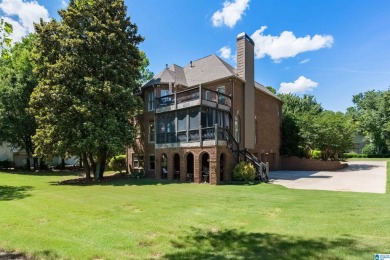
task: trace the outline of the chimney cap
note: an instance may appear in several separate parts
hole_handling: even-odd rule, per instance
[[[255,45],[254,41],[244,32],[243,32],[237,35],[237,41],[242,40],[240,39],[244,39],[248,41],[252,44]]]

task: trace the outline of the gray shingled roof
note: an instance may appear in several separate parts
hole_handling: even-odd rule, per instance
[[[229,64],[214,54],[202,58],[194,61],[183,68],[175,64],[172,65],[162,71],[151,80],[142,86],[144,87],[151,86],[155,84],[162,84],[177,83],[187,87],[197,86],[197,85],[232,76],[237,76],[236,70]],[[259,83],[255,81],[255,87],[261,91],[275,98],[281,100],[265,87]]]
[[[207,82],[236,75],[235,69],[230,65],[217,56],[213,54],[198,60],[192,62],[192,66],[189,64],[183,68],[175,64],[174,64],[167,68],[162,71],[151,80],[142,86],[144,87],[150,86],[154,84],[171,83],[178,83],[184,86],[190,87],[198,85]]]
[[[188,82],[188,86],[193,86],[212,81],[236,75],[234,68],[215,55],[214,54],[192,62],[192,67],[191,64],[184,67],[184,71]]]

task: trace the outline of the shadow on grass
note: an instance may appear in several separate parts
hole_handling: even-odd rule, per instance
[[[0,201],[7,201],[19,199],[22,199],[31,195],[27,193],[33,189],[33,187],[31,186],[0,186]]]
[[[84,172],[66,171],[25,171],[13,170],[9,170],[3,171],[3,169],[0,173],[5,174],[23,175],[30,176],[60,176],[58,177],[65,176],[82,176]]]
[[[248,233],[241,231],[233,230],[211,231],[207,232],[193,228],[192,233],[184,237],[180,237],[171,242],[176,252],[164,255],[164,259],[266,259],[344,259],[346,255],[352,257],[361,258],[367,256],[372,257],[376,248],[366,248],[357,242],[358,240],[350,238],[341,238],[333,240],[324,238],[314,239],[307,239],[299,237],[266,233]]]
[[[177,184],[181,184],[180,182],[168,180],[164,180],[144,179],[145,178],[139,179],[128,178],[118,179],[113,179],[93,180],[87,181],[83,178],[78,179],[80,180],[76,179],[67,180],[59,182],[50,182],[51,186],[52,185],[64,186],[62,185],[71,186],[155,186],[164,185]]]
[[[65,258],[49,250],[43,250],[45,251],[40,251],[33,254],[33,259],[37,259],[54,260],[61,259],[66,260],[71,258]]]

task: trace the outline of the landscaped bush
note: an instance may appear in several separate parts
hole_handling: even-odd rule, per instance
[[[371,154],[369,155],[377,154],[377,151],[375,145],[370,143],[370,144],[365,145],[363,149],[362,148],[362,153],[365,154]]]
[[[240,163],[236,165],[233,171],[233,179],[239,181],[252,181],[254,180],[256,176],[256,172],[255,168],[251,163],[243,161],[240,162]]]
[[[345,159],[352,158],[390,158],[390,154],[384,154],[380,155],[376,154],[365,154],[349,153],[344,153],[343,156]]]
[[[108,166],[109,166],[110,169],[114,171],[119,171],[117,172],[122,173],[122,171],[126,170],[126,155],[117,155],[119,156],[115,156],[112,158],[111,159]]]
[[[310,154],[311,159],[321,159],[321,151],[319,150],[312,150]]]

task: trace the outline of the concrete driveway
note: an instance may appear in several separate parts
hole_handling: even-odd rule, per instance
[[[377,193],[386,193],[386,161],[357,161],[355,162],[348,162],[348,167],[338,171],[276,171],[270,172],[270,183],[277,184],[290,188],[297,189],[322,190],[339,191],[364,192]]]

